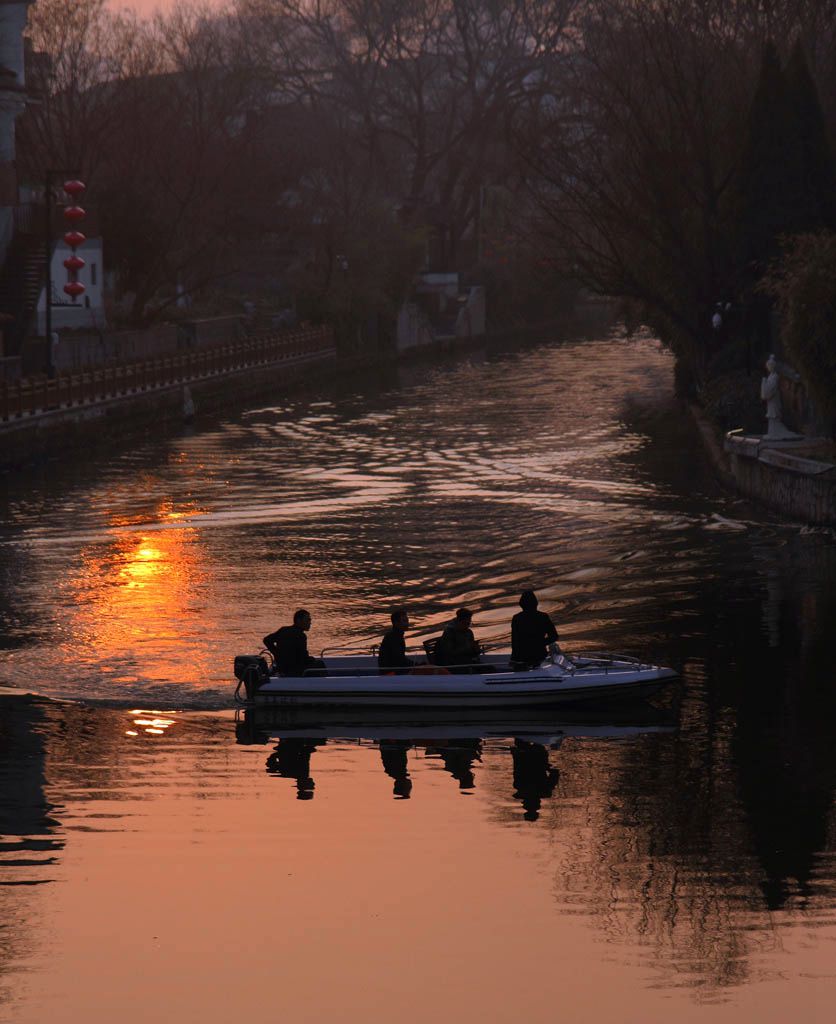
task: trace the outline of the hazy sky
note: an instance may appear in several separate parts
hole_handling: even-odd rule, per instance
[[[178,0],[109,0],[110,6],[115,9],[127,7],[138,11],[143,14],[149,14],[158,9],[166,9],[172,7]],[[205,1],[214,4],[219,4],[222,0],[207,0]]]

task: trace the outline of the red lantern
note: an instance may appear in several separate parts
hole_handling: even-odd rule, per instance
[[[63,289],[65,293],[71,296],[74,300],[85,292],[85,287],[82,283],[76,280],[71,280],[66,283]]]
[[[64,207],[63,213],[65,220],[71,223],[77,223],[85,217],[86,211],[78,205]]]
[[[86,240],[86,236],[82,232],[75,230],[65,232],[64,239],[65,243],[71,248],[75,248],[81,245]]]
[[[64,183],[63,187],[65,192],[76,199],[86,190],[86,185],[79,180],[74,179]]]
[[[76,273],[82,269],[86,264],[85,260],[74,253],[70,257],[66,258],[63,262],[64,267],[69,271],[73,273]]]

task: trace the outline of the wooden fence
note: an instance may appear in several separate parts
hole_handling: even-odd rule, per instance
[[[0,383],[0,424],[7,423],[61,409],[68,409],[207,379],[246,369],[283,363],[302,363],[335,353],[333,334],[330,328],[311,328],[293,331],[267,332],[213,348],[186,351],[131,364],[104,366],[51,378],[41,376]]]

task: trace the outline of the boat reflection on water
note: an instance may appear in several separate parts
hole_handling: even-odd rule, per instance
[[[278,777],[295,779],[297,787],[297,800],[311,800],[314,795],[315,783],[310,773],[310,763],[311,755],[321,743],[305,738],[294,737],[280,740],[272,754],[267,758],[266,767],[267,773]]]
[[[407,753],[414,745],[413,741],[402,739],[384,739],[378,741],[382,764],[386,773],[393,779],[393,794],[396,798],[407,799],[411,796],[412,782],[408,772]]]
[[[677,714],[645,704],[612,711],[576,710],[534,713],[512,720],[506,712],[485,710],[469,715],[459,709],[424,712],[407,709],[328,709],[270,706],[245,708],[236,714],[236,741],[242,745],[276,744],[266,761],[267,773],[296,780],[298,800],[311,800],[316,786],[311,774],[311,754],[332,740],[374,743],[379,749],[383,770],[393,781],[392,792],[397,799],[409,799],[414,785],[409,773],[408,754],[411,749],[422,750],[427,758],[438,758],[466,795],[475,788],[474,764],[480,761],[485,740],[511,740],[514,799],[521,801],[525,820],[537,821],[542,800],[551,797],[559,782],[559,770],[550,763],[550,755],[566,738],[625,739],[649,733],[672,732],[677,728]]]
[[[482,747],[482,737],[459,737],[451,740],[439,741],[434,744],[427,744],[425,753],[429,757],[439,757],[445,768],[459,784],[460,791],[464,793],[472,791],[475,785],[475,778],[473,770],[473,761],[481,761]]]
[[[550,764],[548,749],[541,744],[516,737],[511,750],[513,769],[514,798],[520,800],[524,809],[524,818],[530,822],[538,819],[542,799],[551,797],[559,781],[559,770]]]

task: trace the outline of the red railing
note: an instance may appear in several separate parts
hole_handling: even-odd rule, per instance
[[[289,332],[268,332],[209,349],[185,351],[136,363],[104,366],[51,378],[44,376],[31,377],[12,382],[0,382],[0,423],[13,421],[59,409],[66,409],[214,377],[248,368],[283,363],[300,363],[335,353],[333,333],[329,328],[312,328]]]

